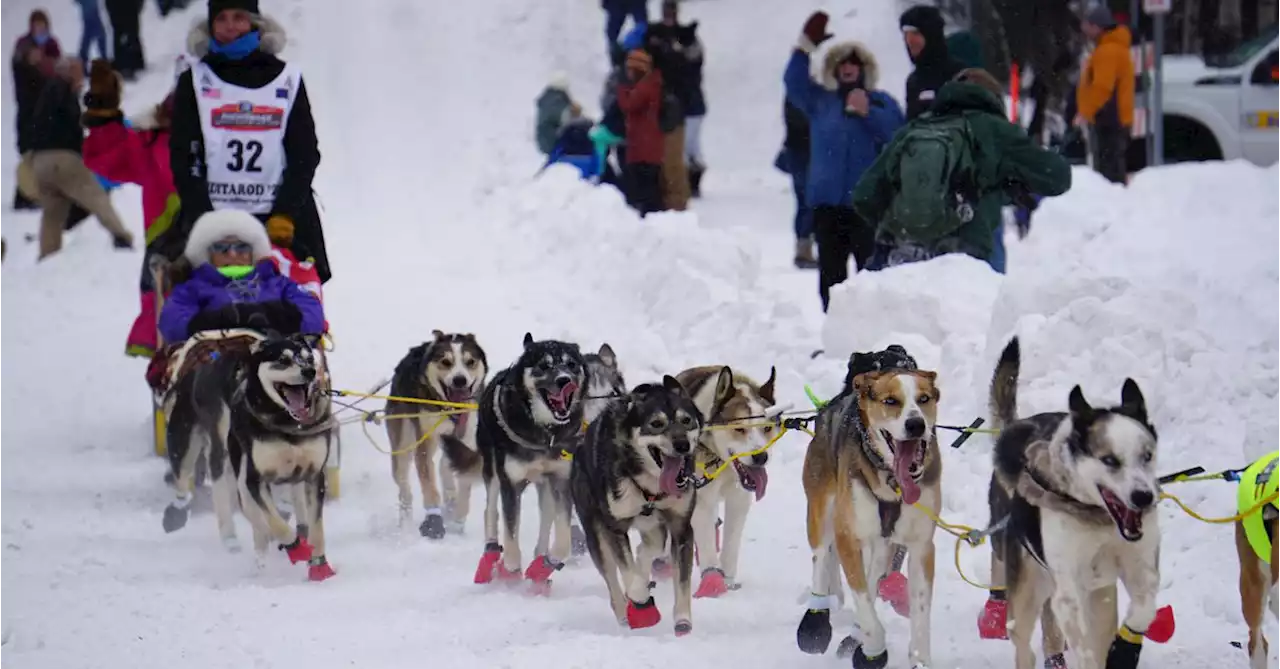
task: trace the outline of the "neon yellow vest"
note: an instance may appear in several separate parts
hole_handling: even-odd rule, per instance
[[[1242,515],[1251,510],[1263,500],[1270,498],[1272,506],[1276,504],[1277,491],[1280,486],[1280,472],[1276,471],[1277,460],[1280,456],[1280,451],[1273,451],[1250,465],[1242,474],[1238,488],[1238,513]],[[1250,514],[1241,520],[1249,543],[1260,559],[1269,564],[1271,560],[1272,546],[1271,541],[1267,534],[1262,509]]]

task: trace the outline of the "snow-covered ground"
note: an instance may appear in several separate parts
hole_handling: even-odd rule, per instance
[[[1127,192],[1078,170],[1072,193],[1044,205],[1030,238],[1012,247],[1008,282],[961,257],[859,277],[836,291],[831,319],[820,317],[813,273],[791,269],[790,186],[770,165],[781,140],[781,70],[799,27],[818,2],[687,0],[683,17],[700,20],[707,51],[706,196],[688,213],[636,219],[612,190],[589,188],[560,168],[533,179],[539,160],[532,142],[533,99],[554,69],[569,72],[574,93],[594,112],[605,67],[599,4],[568,0],[450,3],[269,0],[262,5],[291,31],[286,56],[304,67],[325,157],[317,178],[335,276],[325,291],[338,348],[331,357],[339,386],[360,390],[389,375],[398,357],[436,328],[475,332],[496,366],[513,359],[524,333],[614,347],[632,384],[694,364],[727,363],[759,376],[778,366],[781,399],[804,407],[803,383],[827,395],[840,386],[846,353],[901,342],[941,375],[945,422],[962,424],[981,414],[991,363],[1014,331],[1024,337],[1023,411],[1058,409],[1075,382],[1097,403],[1113,400],[1125,375],[1141,382],[1161,433],[1161,469],[1236,467],[1274,445],[1277,431],[1277,170],[1227,164],[1180,167],[1140,175]],[[281,557],[255,575],[250,556],[223,553],[206,509],[181,532],[164,535],[159,516],[168,499],[163,462],[151,455],[143,364],[120,355],[136,304],[137,255],[109,251],[106,233],[90,222],[69,236],[63,253],[38,266],[22,235],[36,230],[36,216],[6,212],[2,224],[11,248],[0,281],[3,315],[2,453],[3,665],[17,667],[318,667],[654,667],[694,661],[709,667],[837,666],[835,658],[807,658],[794,645],[810,571],[799,474],[805,440],[790,435],[777,445],[769,496],[752,512],[740,572],[744,587],[720,600],[695,602],[694,635],[676,640],[667,624],[636,633],[615,626],[600,579],[586,561],[561,571],[549,600],[484,589],[470,583],[482,542],[475,513],[465,536],[432,543],[396,526],[396,495],[387,463],[354,426],[344,434],[342,494],[326,511],[329,553],[339,577],[316,586]],[[1180,630],[1168,646],[1147,645],[1144,667],[1244,667],[1245,656],[1227,644],[1242,637],[1230,528],[1203,525],[1164,510],[1164,601],[1178,608]],[[1011,664],[1008,644],[977,641],[975,619],[986,593],[966,584],[941,560],[934,604],[934,669]],[[885,88],[900,96],[907,69],[892,2],[829,2],[836,35],[864,40],[881,59]],[[151,73],[129,90],[125,111],[137,111],[163,96],[186,29],[205,3],[161,22],[149,3],[143,25]],[[978,437],[945,454],[945,517],[983,525],[989,443]],[[1233,491],[1221,483],[1181,485],[1183,498],[1215,516],[1229,513]],[[894,667],[905,667],[906,623],[882,604]],[[78,17],[70,2],[49,7],[65,49],[78,42]],[[4,5],[2,37],[9,45],[24,28],[31,1]],[[123,215],[138,223],[137,190],[126,186],[114,197]],[[5,78],[3,142],[12,147],[12,82]],[[984,548],[964,556],[965,571],[981,581],[987,558]],[[0,191],[9,197],[14,156],[5,150]],[[670,586],[656,591],[664,615],[670,611]],[[836,616],[837,633],[848,633],[851,614]]]

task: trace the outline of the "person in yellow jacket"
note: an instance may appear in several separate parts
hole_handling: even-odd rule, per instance
[[[1096,6],[1087,13],[1082,23],[1082,32],[1097,44],[1081,74],[1077,90],[1077,114],[1074,121],[1076,126],[1089,127],[1094,170],[1113,183],[1125,184],[1127,180],[1126,155],[1133,122],[1135,87],[1135,74],[1130,49],[1132,37],[1128,27],[1118,24],[1106,6]]]

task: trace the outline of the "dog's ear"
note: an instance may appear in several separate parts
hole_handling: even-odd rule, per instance
[[[852,387],[857,397],[870,400],[874,400],[874,394],[873,389],[874,383],[884,372],[878,371],[872,371],[864,372],[853,377],[852,382]]]
[[[663,380],[663,388],[668,391],[683,396],[687,396],[687,391],[679,381],[674,377],[670,375],[664,375]]]
[[[1081,386],[1075,385],[1069,395],[1068,402],[1068,407],[1073,419],[1080,422],[1087,422],[1091,420],[1093,416],[1093,409],[1084,396]]]
[[[534,344],[534,340],[531,333],[527,332],[524,336],[523,343],[523,348],[527,350]]]
[[[1122,387],[1121,396],[1121,412],[1146,425],[1149,421],[1144,397],[1137,383],[1131,378],[1126,378]]]
[[[433,340],[437,341],[441,340],[445,338],[445,333],[438,329],[433,329],[432,334]]]
[[[760,397],[771,405],[776,404],[776,397],[775,392],[776,388],[776,366],[771,366],[770,374],[767,381],[759,388]]]
[[[617,368],[617,363],[616,356],[611,346],[607,343],[603,343],[598,351],[597,355],[605,365],[611,368]]]
[[[711,413],[713,415],[718,414],[720,410],[732,397],[734,393],[734,378],[731,368],[727,366],[722,366],[717,374],[713,397]]]

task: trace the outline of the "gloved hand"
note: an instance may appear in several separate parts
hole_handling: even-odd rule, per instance
[[[294,304],[284,301],[271,301],[254,305],[258,313],[251,317],[251,321],[258,318],[265,320],[267,324],[265,328],[260,328],[256,325],[249,326],[261,329],[273,329],[282,333],[295,333],[300,330],[302,317],[300,310]]]
[[[266,228],[268,236],[272,243],[288,248],[292,246],[295,227],[293,222],[288,216],[281,214],[276,214],[271,216],[266,223]]]
[[[245,321],[248,315],[241,312],[240,305],[229,304],[220,308],[202,310],[192,317],[188,323],[187,331],[189,336],[202,331],[245,327]]]
[[[816,11],[808,18],[803,27],[802,34],[815,48],[827,40],[834,36],[827,31],[829,16],[825,11]]]

